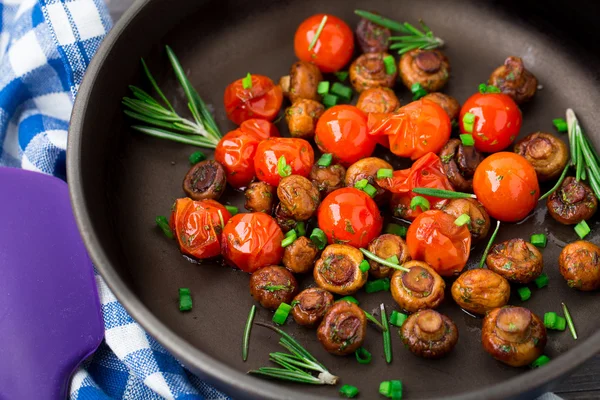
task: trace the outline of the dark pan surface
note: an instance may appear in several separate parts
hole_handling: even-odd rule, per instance
[[[138,60],[143,55],[176,108],[183,109],[183,98],[163,52],[165,43],[172,46],[205,102],[214,105],[216,120],[223,134],[235,127],[226,119],[222,104],[224,86],[249,71],[279,79],[294,61],[293,36],[296,26],[306,17],[319,12],[336,14],[354,27],[358,19],[351,12],[356,7],[376,10],[395,19],[414,22],[422,16],[438,36],[445,38],[453,71],[446,92],[463,102],[507,55],[521,56],[543,86],[532,103],[524,107],[523,135],[539,130],[554,132],[550,120],[564,115],[566,107],[574,108],[591,137],[600,130],[600,122],[594,118],[600,99],[598,61],[575,44],[579,37],[570,37],[532,16],[536,3],[461,1],[273,1],[249,2],[226,0],[217,2],[179,1],[176,9],[169,0],[139,1],[115,29],[94,60],[76,102],[69,145],[68,171],[73,203],[83,236],[96,264],[119,299],[142,324],[189,367],[238,398],[293,398],[337,395],[336,389],[282,384],[275,386],[242,374],[249,369],[268,365],[267,352],[278,350],[277,338],[262,328],[254,327],[248,363],[242,363],[240,352],[243,327],[252,302],[248,289],[248,275],[221,265],[195,264],[183,258],[174,242],[166,240],[153,224],[156,215],[166,215],[175,198],[184,196],[180,184],[189,166],[187,156],[195,149],[133,133],[121,113],[120,100],[131,83],[142,84]],[[507,398],[526,392],[530,395],[550,389],[556,378],[600,350],[600,320],[597,316],[598,293],[580,293],[568,288],[558,272],[557,259],[562,245],[577,238],[573,230],[546,217],[545,207],[539,207],[524,223],[503,226],[497,240],[519,237],[528,239],[531,233],[547,233],[550,245],[543,251],[550,287],[534,291],[532,299],[524,304],[540,316],[546,311],[559,311],[561,300],[569,305],[581,339],[576,343],[567,332],[549,334],[548,356],[559,358],[550,368],[529,372],[495,363],[480,347],[480,321],[465,314],[449,298],[440,310],[456,321],[461,335],[456,349],[446,360],[426,361],[409,354],[393,331],[394,362],[388,366],[383,358],[381,334],[370,327],[365,345],[375,356],[370,366],[359,365],[352,357],[342,358],[328,355],[317,342],[315,332],[300,328],[290,321],[285,328],[345,382],[360,387],[363,398],[375,398],[380,380],[402,379],[407,398],[436,398],[454,395],[458,398]],[[379,303],[385,302],[388,312],[397,308],[389,293],[367,295],[360,291],[356,296],[366,310],[376,313]],[[190,287],[194,302],[193,312],[182,314],[177,309],[177,288]],[[230,190],[221,200],[242,207],[241,195]],[[590,241],[599,243],[598,222],[593,220]],[[259,307],[256,320],[270,321],[271,313]],[[397,86],[403,105],[411,100],[409,92]],[[479,245],[471,254],[473,268],[483,249]],[[548,3],[548,15],[555,15],[558,2]],[[305,286],[313,282],[309,277],[300,280]],[[515,295],[510,304],[521,305]],[[586,2],[582,2],[580,11],[586,10]],[[282,122],[279,130],[288,132]],[[600,141],[594,136],[597,149]]]

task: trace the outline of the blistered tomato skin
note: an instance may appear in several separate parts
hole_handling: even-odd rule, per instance
[[[262,181],[274,186],[278,186],[282,178],[278,170],[278,162],[281,156],[285,157],[286,164],[290,166],[292,175],[299,175],[306,177],[310,174],[314,161],[314,152],[309,142],[305,140],[297,138],[273,138],[259,142],[254,160],[254,167],[257,178]]]
[[[245,121],[253,118],[264,119],[271,122],[276,116],[280,110],[283,99],[282,89],[269,78],[261,75],[251,75],[252,86],[245,89],[243,85],[244,78],[238,79],[226,87],[224,95],[224,105],[228,118],[237,125],[241,124]]]
[[[366,248],[371,241],[380,234],[383,222],[379,209],[373,199],[364,192],[354,188],[343,188],[331,192],[322,202],[317,213],[319,226],[324,232],[330,244],[345,244],[359,248]]]
[[[490,216],[504,222],[517,222],[526,217],[536,207],[540,193],[539,186],[535,170],[524,157],[513,153],[501,152],[492,155],[483,160],[477,168],[474,175],[473,184],[474,192]]]

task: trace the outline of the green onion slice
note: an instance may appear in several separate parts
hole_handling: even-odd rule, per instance
[[[424,197],[420,196],[416,196],[411,200],[410,207],[412,210],[416,210],[417,207],[420,207],[423,212],[428,211],[430,208],[430,204],[428,200]]]
[[[351,385],[345,384],[340,388],[339,392],[342,397],[351,398],[353,398],[358,395],[359,391],[360,390],[356,387]]]
[[[322,155],[317,162],[318,165],[324,167],[329,167],[332,161],[332,154],[330,153],[326,153]]]
[[[396,63],[394,58],[392,55],[388,55],[383,58],[383,60],[387,76],[388,75],[392,75],[396,73],[397,71]]]
[[[530,243],[539,248],[545,248],[547,244],[547,238],[545,234],[532,234],[534,235],[531,235]]]
[[[377,179],[392,178],[393,176],[393,170],[391,169],[382,169],[384,168],[377,170]]]
[[[466,224],[470,223],[471,219],[469,215],[467,214],[461,214],[454,222],[454,224],[458,226],[462,226]]]
[[[360,348],[356,350],[355,355],[357,361],[361,364],[368,364],[371,362],[372,358],[372,354],[367,350],[363,347],[360,347]]]
[[[316,245],[319,250],[323,250],[326,247],[327,243],[327,239],[325,233],[319,228],[314,228],[310,235],[310,238],[312,242]]]
[[[460,138],[463,145],[466,146],[474,146],[474,139],[472,135],[470,134],[460,134]],[[471,127],[471,131],[472,133],[472,129]]]
[[[527,287],[520,287],[517,291],[521,301],[525,301],[529,299],[531,296],[531,290]]]
[[[180,311],[188,311],[192,310],[192,300],[189,288],[179,288],[179,307]]]
[[[283,155],[279,157],[277,165],[278,174],[282,177],[286,177],[291,175],[292,171],[290,165],[288,165],[285,157]]]
[[[191,165],[194,165],[206,159],[206,155],[201,151],[197,151],[193,153],[188,158]]]
[[[248,72],[246,76],[246,77],[243,78],[242,83],[243,89],[251,89],[252,87],[252,77],[250,73]]]
[[[584,220],[583,220],[577,224],[574,228],[575,231],[581,239],[584,239],[591,231],[586,221]]]
[[[166,217],[164,216],[157,216],[155,220],[157,226],[161,229],[163,233],[167,238],[172,239],[174,238],[174,235],[171,229],[168,221]]]
[[[232,216],[237,214],[239,211],[238,207],[229,205],[226,205],[225,207],[227,210]]]
[[[286,321],[288,316],[291,309],[290,305],[282,302],[277,309],[275,313],[272,318],[273,322],[279,325],[283,325]]]

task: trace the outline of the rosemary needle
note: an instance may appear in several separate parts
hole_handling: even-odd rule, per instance
[[[500,225],[500,221],[498,219],[496,226],[496,227],[486,247],[479,265],[480,268],[483,268],[486,259],[489,251],[496,237],[499,230]]]
[[[385,358],[387,363],[391,363],[392,359],[391,335],[388,323],[387,316],[384,304],[382,302],[380,306],[381,312],[381,319],[382,325],[387,329],[383,333],[383,341]]]
[[[563,170],[562,174],[561,175],[555,185],[547,192],[538,199],[538,201],[540,201],[548,197],[559,188],[566,177],[568,170],[570,166],[570,162],[568,162]]]
[[[567,324],[574,339],[574,340],[578,340],[578,336],[573,322],[569,311],[565,303],[563,302],[562,304],[563,310]]]
[[[257,306],[253,305],[250,310],[244,331],[242,351],[242,355],[243,361],[246,361],[248,356],[249,342],[250,335],[255,314]]]
[[[379,257],[373,253],[363,248],[358,249],[368,258],[383,265],[387,266],[394,269],[400,270],[406,272],[411,271],[407,268],[397,264],[395,264]]]
[[[476,195],[474,194],[459,192],[448,190],[432,188],[415,188],[411,191],[417,194],[440,198],[451,199],[471,198],[476,199]]]

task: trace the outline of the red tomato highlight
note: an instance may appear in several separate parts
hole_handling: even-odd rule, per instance
[[[271,79],[265,76],[255,74],[251,76],[252,87],[244,90],[243,83],[245,78],[239,79],[227,86],[224,95],[224,104],[227,115],[230,120],[238,125],[247,120],[254,118],[264,119],[270,121],[274,119],[280,110],[283,98],[283,94],[281,88],[273,83]]]
[[[274,186],[278,185],[282,177],[279,173],[278,168],[278,161],[281,156],[285,156],[286,164],[291,167],[291,174],[300,175],[306,177],[308,176],[314,163],[314,152],[309,142],[305,140],[296,138],[270,138],[259,143],[254,160],[254,167],[257,178],[262,181]]]

